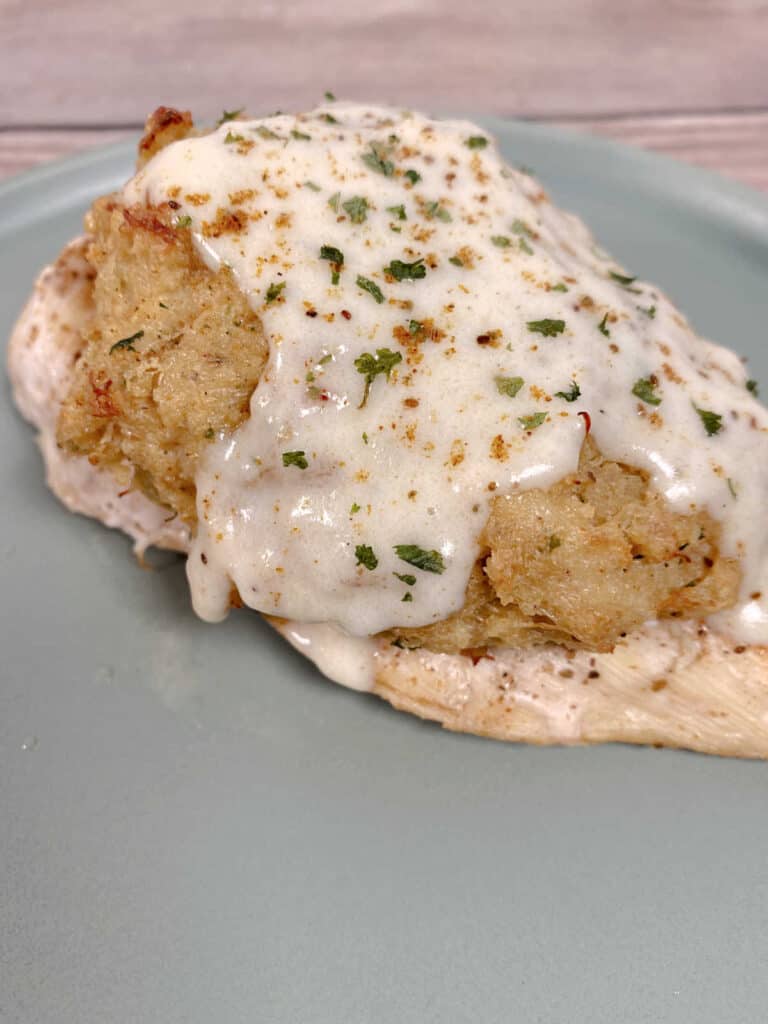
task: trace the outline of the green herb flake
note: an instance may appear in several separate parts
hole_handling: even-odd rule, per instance
[[[455,266],[460,267],[464,266],[463,262],[458,256],[454,256],[449,258],[448,262]]]
[[[529,255],[533,255],[533,250],[527,241],[523,236],[518,239],[518,246],[521,251]]]
[[[580,397],[581,393],[580,387],[576,381],[572,381],[568,392],[562,391],[555,392],[554,396],[562,399],[570,403],[575,401]]]
[[[381,290],[376,283],[365,277],[358,275],[356,279],[356,283],[359,288],[367,292],[373,297],[376,302],[380,304],[384,302],[384,296]]]
[[[520,219],[515,219],[511,225],[511,229],[515,234],[532,238],[534,237],[534,233],[526,223]]]
[[[287,451],[282,454],[282,462],[284,467],[294,466],[302,470],[308,469],[308,463],[304,450],[298,450],[296,451]]]
[[[388,147],[376,142],[370,144],[370,150],[366,152],[362,155],[363,162],[372,170],[385,176],[392,176],[394,172],[394,164],[387,158],[389,151]]]
[[[168,310],[169,308],[166,304],[161,301],[158,302],[159,307],[163,309]]]
[[[353,503],[350,508],[350,515],[353,515],[360,511],[361,507],[358,503]]]
[[[216,123],[218,127],[227,122],[235,120],[241,116],[244,112],[244,107],[230,111],[224,110],[222,115]]]
[[[278,299],[286,286],[286,281],[281,282],[274,282],[268,287],[265,298],[267,304],[270,304]]]
[[[320,192],[321,188],[314,182],[308,180],[304,182],[304,187],[308,188],[312,191],[316,192]]]
[[[561,546],[562,542],[560,538],[556,534],[552,534],[549,538],[548,543],[548,550],[551,552],[555,550]]]
[[[609,271],[610,278],[625,287],[632,285],[637,280],[636,276],[627,276],[614,271]]]
[[[321,115],[321,119],[330,124],[339,124],[338,120],[332,115],[326,112]]]
[[[538,412],[522,417],[518,417],[518,421],[526,431],[531,431],[541,426],[547,418],[547,412]]]
[[[410,592],[406,592],[404,596],[402,597],[401,601],[404,602],[411,602],[413,601],[413,597],[411,593]]]
[[[483,149],[488,145],[488,138],[481,136],[471,136],[464,140],[464,143],[470,150]]]
[[[562,282],[560,282],[557,284],[552,286],[550,290],[552,291],[561,292],[565,293],[569,291],[568,287]]]
[[[355,549],[356,566],[362,565],[370,571],[376,570],[378,564],[378,559],[373,550],[369,545],[357,545]]]
[[[746,382],[746,390],[755,397],[758,397],[759,391],[759,387],[758,383],[755,379],[751,379]]]
[[[528,330],[533,333],[538,333],[546,337],[553,337],[562,334],[565,329],[565,321],[560,319],[541,319],[543,320],[528,321],[526,325]]]
[[[327,353],[318,361],[319,365],[323,366],[329,363],[333,358],[333,353]]]
[[[298,130],[294,128],[291,131],[291,137],[297,140],[311,140],[311,136]]]
[[[369,206],[366,198],[356,196],[341,204],[343,209],[349,216],[352,223],[357,224],[363,223],[367,218],[367,213]]]
[[[368,433],[364,432],[361,434],[364,444],[368,445],[369,441]]]
[[[331,102],[336,102],[336,97],[331,91],[327,90],[324,93],[324,97],[326,101]]]
[[[423,258],[421,258],[409,264],[399,260],[392,260],[388,266],[384,268],[384,272],[393,277],[396,281],[411,280],[419,280],[426,277],[426,269]]]
[[[415,586],[417,582],[417,578],[413,575],[409,574],[401,574],[393,571],[393,575],[408,586]]]
[[[416,170],[411,169],[404,171],[404,176],[409,180],[412,185],[414,185],[421,181],[421,176]]]
[[[417,545],[409,544],[394,545],[394,550],[398,558],[422,571],[442,574],[445,570],[445,565],[441,554],[435,550],[426,550]]]
[[[708,436],[713,436],[719,433],[722,428],[722,415],[709,410],[702,409],[694,405],[696,411],[700,418]]]
[[[180,215],[175,219],[174,226],[178,228],[189,228],[192,223],[192,219],[190,215]]]
[[[524,385],[524,378],[517,376],[511,377],[497,376],[494,379],[498,393],[513,398],[517,395]]]
[[[227,135],[225,137],[224,142],[227,144],[237,143],[246,141],[244,136],[241,134],[233,133],[232,131],[228,131]]]
[[[736,488],[730,476],[727,480],[727,484],[730,492],[733,498],[737,499],[738,496]]]
[[[452,221],[452,217],[448,210],[441,206],[440,201],[433,201],[425,204],[424,209],[424,213],[427,219],[437,219],[446,223]]]
[[[280,139],[280,136],[270,129],[263,125],[262,125],[257,128],[257,134],[262,138],[268,140],[275,140]]]
[[[409,321],[408,328],[409,333],[412,337],[418,334],[422,331],[423,327],[422,322],[412,319]]]
[[[215,431],[212,427],[208,427],[204,433],[204,437],[209,440],[213,439],[215,435]]]
[[[386,208],[387,212],[391,213],[397,220],[403,221],[407,220],[407,217],[404,205],[400,204],[401,205],[391,206]]]
[[[602,319],[598,326],[598,330],[606,337],[610,337],[610,330],[607,326],[608,314],[606,313]]]
[[[138,331],[129,337],[121,339],[112,345],[109,351],[109,355],[118,350],[125,350],[135,352],[136,350],[133,345],[134,342],[140,340],[144,335],[144,329]]]
[[[658,382],[655,377],[651,376],[650,377],[637,379],[632,388],[632,394],[644,402],[650,405],[657,406],[661,404],[662,400],[655,392]]]
[[[383,374],[388,381],[392,370],[392,369],[402,361],[402,355],[398,352],[394,352],[387,348],[376,349],[376,355],[365,352],[354,360],[355,369],[365,378],[365,386],[362,400],[358,408],[362,408],[366,405],[372,384],[377,376]],[[367,435],[362,436],[367,444]]]
[[[492,244],[500,248],[506,248],[510,247],[512,243],[510,238],[506,236],[500,235],[496,235],[491,237]]]
[[[637,306],[638,310],[645,314],[649,319],[654,319],[657,311],[655,305],[652,305],[648,307]]]
[[[344,263],[344,255],[342,251],[333,246],[323,245],[320,249],[320,259],[331,261],[331,281],[333,285],[338,285],[340,278],[340,270]]]
[[[336,192],[330,197],[328,201],[328,205],[334,212],[338,212],[339,204],[341,196],[340,192]]]

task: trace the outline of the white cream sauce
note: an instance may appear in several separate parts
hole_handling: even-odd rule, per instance
[[[252,398],[250,419],[232,436],[217,441],[197,477],[199,528],[188,566],[196,611],[209,620],[225,616],[232,581],[248,606],[302,622],[333,622],[354,635],[435,622],[460,608],[491,497],[520,488],[547,487],[575,469],[589,418],[595,441],[608,457],[642,467],[675,509],[685,514],[702,506],[723,523],[724,552],[742,558],[745,577],[739,606],[717,617],[719,628],[749,643],[768,643],[768,542],[762,516],[768,487],[768,412],[747,392],[745,371],[737,356],[700,339],[665,297],[651,285],[610,276],[626,273],[600,251],[582,222],[552,206],[534,179],[505,165],[487,133],[467,122],[434,122],[414,113],[333,103],[305,115],[229,122],[208,135],[177,142],[163,150],[125,187],[126,202],[172,203],[210,267],[228,264],[263,322],[271,350],[266,370]],[[365,367],[382,349],[393,365],[373,378],[364,407]],[[425,267],[424,278],[398,280],[384,269],[396,260]],[[398,557],[399,544],[430,551],[421,568]],[[649,394],[655,405],[632,393],[638,382],[655,377]],[[323,246],[341,250],[343,266],[320,257]],[[556,393],[570,393],[575,381],[581,394],[571,403]]]

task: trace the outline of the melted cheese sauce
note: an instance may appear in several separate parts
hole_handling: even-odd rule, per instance
[[[768,483],[768,412],[747,392],[745,371],[737,356],[698,338],[663,294],[631,277],[598,249],[582,222],[552,206],[534,178],[505,166],[492,139],[470,122],[438,122],[390,109],[333,104],[304,115],[229,122],[207,136],[176,142],[160,152],[125,188],[126,202],[171,203],[210,267],[229,266],[264,324],[271,356],[251,403],[251,417],[236,433],[215,443],[197,477],[199,528],[187,566],[197,612],[209,620],[225,616],[233,581],[247,605],[266,613],[305,622],[334,622],[353,635],[435,622],[460,608],[492,495],[550,485],[575,469],[588,422],[604,455],[646,469],[654,485],[681,514],[702,506],[723,523],[723,553],[741,557],[745,574],[739,606],[716,617],[720,628],[749,643],[768,643],[768,544],[761,520]]]

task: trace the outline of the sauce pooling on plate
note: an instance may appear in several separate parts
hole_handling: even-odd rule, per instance
[[[229,266],[263,322],[271,356],[251,402],[251,418],[232,435],[215,440],[197,477],[199,527],[188,568],[196,611],[211,621],[225,616],[233,582],[245,603],[263,612],[305,622],[335,622],[354,635],[435,622],[460,609],[491,498],[517,489],[550,486],[574,470],[588,429],[605,456],[644,469],[675,510],[685,514],[703,506],[723,524],[723,554],[742,558],[744,580],[738,607],[717,616],[720,627],[750,643],[768,643],[768,547],[761,517],[768,488],[768,413],[754,398],[739,357],[700,339],[661,293],[631,276],[599,250],[580,220],[553,207],[535,179],[504,164],[491,137],[470,122],[440,122],[395,110],[334,103],[307,114],[225,123],[209,135],[172,143],[126,185],[126,202],[174,203],[178,226],[188,228],[209,267]]]

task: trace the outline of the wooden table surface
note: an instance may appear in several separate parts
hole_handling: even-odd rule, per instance
[[[0,178],[50,159],[124,137],[135,137],[147,113],[160,103],[188,108],[202,121],[212,120],[221,109],[245,105],[253,112],[310,107],[330,88],[340,97],[384,101],[437,112],[491,113],[536,119],[596,133],[663,152],[768,190],[768,0],[489,0],[379,0],[378,5],[342,0],[323,5],[315,0],[222,0],[202,6],[188,0],[136,0],[122,5],[83,0],[0,0],[0,36],[4,41],[0,85]]]

